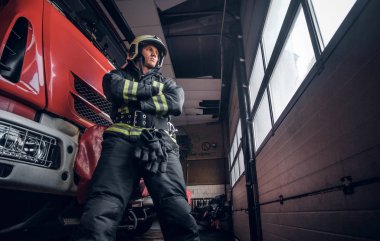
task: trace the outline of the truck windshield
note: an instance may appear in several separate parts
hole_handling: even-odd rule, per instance
[[[125,62],[127,49],[120,36],[117,35],[112,25],[105,15],[101,8],[97,5],[96,1],[90,0],[50,0],[50,2],[70,20],[110,61],[115,67],[121,67]]]

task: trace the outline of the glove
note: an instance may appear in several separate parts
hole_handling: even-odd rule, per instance
[[[136,145],[135,152],[135,157],[140,160],[140,165],[146,170],[155,174],[158,170],[162,173],[166,171],[167,161],[166,149],[163,144],[162,138],[162,134],[154,130],[150,130],[144,129],[141,134],[139,140]]]

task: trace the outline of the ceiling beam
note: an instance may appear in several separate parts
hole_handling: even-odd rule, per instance
[[[220,11],[199,11],[195,12],[191,12],[175,13],[164,13],[163,12],[162,17],[166,18],[177,17],[192,16],[209,15],[214,15],[221,14],[224,12]]]

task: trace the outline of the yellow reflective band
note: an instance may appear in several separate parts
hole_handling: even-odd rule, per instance
[[[117,109],[118,113],[125,114],[129,113],[129,109],[128,106],[124,106],[126,107],[122,107]]]
[[[153,85],[154,87],[158,87],[159,88],[159,92],[162,92],[164,85],[164,84],[157,81],[153,81]]]
[[[111,127],[106,129],[107,132],[117,132],[127,136],[137,136],[141,135],[141,131],[137,132],[138,131],[132,131],[120,129],[116,127]]]
[[[135,83],[127,79],[125,79],[125,82],[123,90],[123,99],[126,100],[137,100],[136,95],[136,93],[132,93],[135,87],[134,85]],[[131,85],[130,86],[130,81],[133,84]],[[136,87],[136,91],[137,93],[137,85]]]
[[[137,82],[133,82],[132,93],[132,97],[136,97],[137,96],[137,92],[138,84]]]
[[[128,96],[129,82],[131,82],[127,79],[125,79],[125,82],[123,90],[123,98],[124,100],[128,100]]]
[[[108,131],[109,131],[121,133],[127,136],[138,136],[140,135],[143,128],[134,128],[131,126],[127,124],[121,123],[116,123],[105,130]]]
[[[159,92],[163,92],[162,91],[164,87],[164,84],[163,83],[159,83]]]
[[[123,108],[124,112],[125,113],[129,113],[129,109],[128,106],[126,106]]]
[[[152,98],[155,108],[156,112],[159,113],[160,109],[160,104],[159,104],[157,96],[153,96]]]
[[[167,101],[165,95],[160,95],[163,107],[163,115],[165,115],[168,111],[168,106]]]

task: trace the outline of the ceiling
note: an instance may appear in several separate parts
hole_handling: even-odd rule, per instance
[[[228,10],[224,12],[225,0],[210,0],[206,1],[198,0],[115,0],[115,4],[135,36],[143,34],[151,34],[159,36],[167,45],[169,54],[165,59],[162,72],[165,76],[173,78],[184,88],[185,94],[184,110],[181,116],[173,118],[173,123],[177,126],[221,121],[222,89],[226,87],[221,78],[222,67],[221,62],[221,43],[228,34],[228,30],[233,22],[231,15]],[[226,4],[226,10],[235,7],[230,4]],[[224,30],[221,36],[222,26]],[[128,47],[128,41],[124,42]],[[233,1],[235,6],[237,1]],[[226,50],[226,44],[223,45]]]

